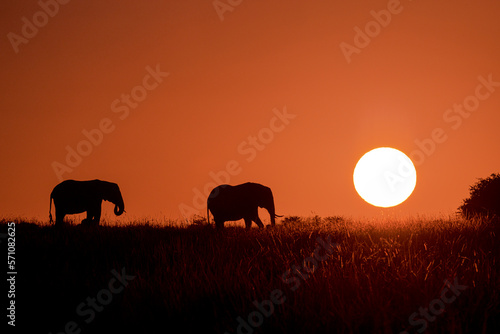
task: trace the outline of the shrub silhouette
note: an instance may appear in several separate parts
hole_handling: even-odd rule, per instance
[[[467,219],[475,217],[488,217],[497,219],[500,218],[500,174],[493,173],[489,177],[482,179],[481,177],[474,185],[470,186],[470,197],[464,200],[462,205],[458,209],[459,213],[463,215]]]

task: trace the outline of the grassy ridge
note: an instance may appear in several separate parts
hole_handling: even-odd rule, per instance
[[[408,317],[441,296],[446,280],[468,286],[453,302],[444,304],[445,310],[427,323],[426,331],[433,333],[495,332],[499,330],[500,302],[499,289],[500,281],[498,233],[487,222],[477,221],[469,223],[459,220],[351,221],[338,218],[307,218],[289,217],[276,228],[261,230],[254,228],[249,232],[237,227],[227,228],[221,234],[207,226],[178,227],[147,224],[123,226],[103,226],[98,229],[86,229],[79,226],[68,226],[60,230],[31,223],[17,223],[16,228],[16,259],[18,274],[16,284],[17,325],[34,328],[41,333],[60,333],[70,320],[84,333],[93,333],[114,331],[173,333],[177,332],[236,333],[239,325],[238,316],[248,321],[248,315],[257,310],[253,302],[269,301],[272,290],[280,289],[285,299],[257,328],[251,328],[254,332],[321,333],[398,333],[404,330],[414,333],[423,328],[422,316],[417,316],[411,324]],[[331,254],[313,268],[307,259],[314,256],[318,238],[331,243]],[[113,270],[135,276],[119,293],[105,293],[114,277]],[[87,297],[96,298],[99,294],[103,298],[112,297],[87,325],[90,315]],[[294,282],[282,280],[282,275],[288,271]],[[0,224],[0,232],[6,232],[6,221]],[[77,307],[83,303],[85,307],[78,312]],[[303,268],[300,274],[293,268]],[[324,247],[319,254],[326,254]]]

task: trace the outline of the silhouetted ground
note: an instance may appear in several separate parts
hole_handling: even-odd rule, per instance
[[[355,222],[338,218],[308,218],[288,217],[273,229],[247,231],[233,226],[218,234],[211,226],[163,227],[145,224],[119,227],[103,226],[97,229],[68,226],[62,229],[21,222],[16,223],[16,329],[26,333],[132,333],[262,333],[398,333],[405,330],[412,334],[424,329],[429,333],[499,333],[500,302],[499,291],[500,281],[498,233],[487,222],[477,221],[470,223],[460,220],[423,220]],[[7,221],[0,222],[0,232],[5,234]],[[2,255],[7,253],[6,240],[2,238]],[[445,280],[456,287],[446,290]]]

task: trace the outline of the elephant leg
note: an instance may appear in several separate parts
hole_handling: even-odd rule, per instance
[[[63,221],[66,214],[63,212],[58,212],[56,209],[56,218],[55,225],[57,226],[61,226],[63,225]]]
[[[91,211],[87,211],[87,217],[81,221],[81,225],[84,226],[88,226],[92,225],[92,216],[90,212]]]
[[[89,225],[98,226],[100,221],[101,211],[101,207],[100,205],[96,205],[87,211],[87,220]]]
[[[251,214],[251,220],[252,220],[257,224],[259,228],[264,228],[264,226],[258,215],[258,207],[255,207],[255,208]]]
[[[244,218],[245,223],[245,227],[248,231],[251,227],[252,223],[252,219],[248,218]]]
[[[87,213],[86,218],[81,221],[81,224],[84,225],[90,225],[90,224],[92,220],[92,215],[90,210],[88,210]]]
[[[217,230],[222,230],[224,227],[224,221],[222,220],[215,219],[215,225]]]
[[[93,222],[91,218],[88,217],[86,218],[81,221],[81,225],[87,227],[92,226],[93,224]]]
[[[95,212],[93,216],[93,221],[94,221],[96,226],[99,226],[101,214],[101,205],[99,204],[96,208]]]
[[[253,219],[258,226],[260,228],[264,228],[264,225],[258,216],[259,215],[255,216],[255,218]]]

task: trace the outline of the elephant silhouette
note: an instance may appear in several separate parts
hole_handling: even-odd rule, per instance
[[[225,184],[218,186],[212,190],[207,200],[207,220],[210,224],[209,212],[211,212],[214,218],[216,229],[223,229],[225,221],[234,221],[244,218],[246,230],[250,229],[253,220],[262,229],[264,226],[258,215],[258,208],[264,208],[269,212],[271,220],[271,226],[275,226],[275,218],[280,216],[275,214],[275,207],[273,195],[270,188],[260,184],[248,182],[243,184],[233,186]]]
[[[114,212],[118,217],[125,212],[124,207],[124,203],[119,186],[115,183],[99,180],[94,180],[81,181],[71,180],[66,180],[55,186],[50,195],[49,216],[50,223],[53,222],[51,211],[53,200],[54,204],[56,217],[55,226],[62,226],[65,215],[87,212],[87,218],[80,223],[84,226],[95,226],[99,225],[101,214],[101,208],[102,200],[106,200],[115,204]]]

